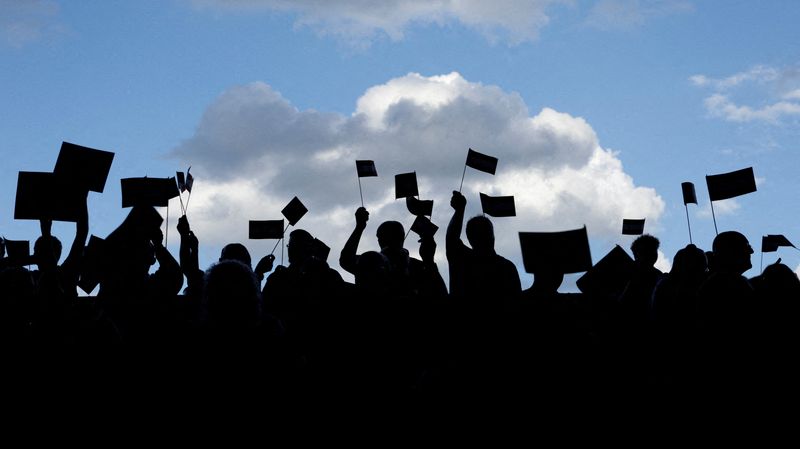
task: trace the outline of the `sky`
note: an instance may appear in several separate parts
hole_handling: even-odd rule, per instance
[[[330,264],[338,269],[338,252],[355,224],[353,215],[360,202],[354,159],[375,159],[379,178],[362,178],[363,198],[371,217],[359,251],[377,249],[374,231],[383,220],[398,220],[407,227],[414,221],[393,191],[394,174],[417,171],[421,198],[434,200],[433,222],[439,225],[437,260],[444,274],[444,232],[451,215],[449,197],[459,184],[468,147],[500,158],[496,176],[468,169],[464,183],[468,217],[480,213],[479,193],[516,196],[517,218],[494,218],[498,252],[518,264],[524,287],[533,280],[522,268],[517,232],[566,230],[587,226],[595,262],[618,243],[627,249],[633,237],[620,235],[622,218],[646,218],[646,231],[662,240],[659,267],[668,271],[673,254],[688,243],[687,218],[679,185],[686,180],[696,184],[699,204],[687,206],[695,244],[709,250],[715,233],[704,176],[753,166],[758,192],[713,204],[719,230],[743,231],[756,251],[749,277],[760,272],[760,236],[779,233],[798,243],[800,104],[800,3],[794,1],[584,0],[389,0],[211,0],[109,1],[0,0],[0,234],[12,240],[36,240],[39,223],[12,219],[18,171],[52,171],[62,140],[116,153],[104,194],[90,193],[90,232],[103,238],[123,220],[118,179],[129,177],[168,177],[191,166],[196,182],[186,215],[201,243],[201,267],[213,263],[226,242],[243,242],[256,260],[271,250],[275,241],[247,239],[248,219],[281,219],[280,210],[296,195],[310,211],[298,224],[331,246]],[[800,253],[790,247],[763,256],[765,265],[781,257],[792,269],[800,268]],[[177,199],[170,204],[168,246],[177,256],[178,238],[175,224],[181,208]],[[75,232],[73,223],[55,223],[54,231],[68,247]],[[410,236],[406,245],[415,256],[418,244]],[[572,275],[563,288],[575,288]]]

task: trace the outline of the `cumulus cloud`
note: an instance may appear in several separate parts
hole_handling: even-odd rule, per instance
[[[29,0],[25,1],[15,0],[0,0],[0,41],[15,48],[22,47],[60,30],[61,26],[57,21],[59,6],[54,1],[44,0]]]
[[[360,203],[354,159],[375,159],[380,177],[363,179],[364,200],[372,218],[360,250],[377,249],[373,233],[378,223],[394,218],[408,227],[412,221],[403,201],[394,200],[393,174],[417,171],[421,198],[435,200],[433,221],[442,227],[438,237],[440,243],[450,214],[449,197],[459,184],[468,147],[499,157],[497,176],[468,170],[463,190],[468,199],[468,216],[480,213],[478,193],[516,196],[518,218],[495,219],[499,252],[519,263],[517,231],[562,230],[587,225],[591,236],[614,239],[622,216],[644,216],[657,223],[665,205],[654,189],[635,185],[615,153],[600,146],[593,128],[583,119],[545,107],[533,115],[520,95],[466,80],[457,73],[427,77],[413,73],[370,88],[358,99],[352,115],[298,109],[265,83],[257,82],[228,89],[207,108],[194,134],[171,153],[191,166],[197,178],[192,209],[193,225],[205,243],[246,242],[247,220],[280,218],[280,209],[296,194],[311,210],[299,224],[332,246],[332,264],[337,266],[335,257],[353,226],[353,213]],[[416,243],[407,245],[415,251]]]
[[[591,26],[602,30],[627,29],[640,26],[650,19],[672,14],[692,12],[694,7],[692,2],[685,0],[600,0],[593,5],[586,18],[586,23]]]
[[[689,78],[690,83],[700,88],[710,89],[712,91],[704,100],[704,107],[710,116],[733,122],[752,122],[779,123],[783,118],[800,116],[800,68],[796,67],[777,68],[761,65],[757,65],[745,71],[721,78],[714,78],[700,74],[694,75]],[[739,91],[762,100],[756,105],[741,104],[731,98],[735,91]]]

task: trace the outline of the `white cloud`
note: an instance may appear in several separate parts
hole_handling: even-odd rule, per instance
[[[669,258],[665,255],[660,248],[658,251],[658,258],[655,267],[664,273],[668,273],[672,267],[672,263]]]
[[[688,79],[694,86],[711,89],[712,93],[704,99],[704,106],[710,116],[734,122],[754,122],[779,123],[782,118],[800,116],[800,69],[795,67],[777,68],[761,65],[757,65],[746,71],[721,78],[713,78],[700,74],[692,76]],[[738,103],[730,98],[734,90],[743,90],[752,97],[762,99],[758,105],[747,105]]]
[[[723,200],[714,202],[714,209],[713,214],[717,216],[734,215],[741,209],[741,204],[734,198]],[[711,202],[705,204],[697,210],[697,216],[704,218],[712,218]]]
[[[333,35],[348,41],[359,42],[383,34],[394,40],[402,39],[408,26],[415,23],[443,26],[456,21],[480,32],[492,41],[502,40],[512,44],[536,40],[540,30],[550,22],[546,11],[552,4],[571,3],[571,0],[495,0],[490,2],[482,0],[385,0],[381,1],[361,0],[231,0],[194,0],[194,4],[201,8],[213,7],[236,11],[260,10],[285,12],[297,14],[297,25],[313,27],[323,34]]]
[[[63,27],[57,21],[59,10],[58,4],[49,0],[0,0],[0,41],[15,48],[19,48],[43,38],[53,33],[60,32]]]
[[[479,214],[478,192],[516,196],[518,217],[494,219],[498,240],[498,252],[519,263],[517,231],[562,230],[587,225],[592,237],[617,236],[621,216],[643,216],[656,223],[664,210],[664,202],[654,189],[635,185],[615,153],[601,147],[593,128],[581,118],[546,108],[532,115],[520,95],[466,80],[457,73],[428,77],[412,73],[370,88],[358,99],[352,116],[298,109],[263,82],[229,88],[205,112],[194,135],[175,149],[172,154],[191,166],[198,179],[191,208],[192,225],[204,243],[220,244],[232,241],[246,242],[247,220],[280,218],[280,209],[296,194],[311,210],[299,224],[332,246],[331,264],[336,266],[337,254],[353,227],[353,214],[360,201],[353,160],[375,159],[380,178],[363,178],[364,201],[372,216],[360,250],[375,249],[374,231],[380,222],[394,218],[408,227],[412,221],[403,201],[394,200],[393,174],[417,170],[421,198],[435,200],[433,220],[442,228],[437,236],[440,243],[451,214],[449,203],[451,191],[458,188],[468,147],[499,157],[497,176],[469,170],[462,189],[468,200],[468,216]]]

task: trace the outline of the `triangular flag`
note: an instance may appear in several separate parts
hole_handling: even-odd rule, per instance
[[[419,195],[417,183],[416,172],[412,172],[395,175],[395,189],[396,199],[410,197]]]
[[[615,247],[577,281],[576,285],[583,293],[601,296],[615,296],[622,292],[630,279],[635,269],[635,264],[633,259],[619,245],[615,245]]]
[[[480,197],[483,213],[495,217],[511,217],[516,216],[514,197],[512,196],[504,196],[492,197],[480,192]]]
[[[573,230],[557,232],[520,232],[519,235],[524,267],[527,273],[535,273],[545,271],[557,271],[563,274],[588,271],[592,266],[592,262],[587,232],[585,227]]]
[[[710,200],[715,201],[727,199],[757,191],[753,169],[749,168],[722,174],[706,176],[707,184]]]
[[[376,177],[378,176],[374,161],[370,160],[357,160],[356,163],[358,177]]]
[[[681,185],[683,197],[683,201],[685,205],[688,204],[698,204],[697,201],[696,193],[694,184],[691,182],[682,182]]]
[[[623,219],[622,230],[622,235],[640,235],[644,233],[645,219]]]
[[[768,235],[762,237],[762,252],[774,252],[778,250],[778,247],[796,247],[783,235]]]
[[[278,220],[249,220],[249,239],[279,239],[283,238],[284,228],[285,230],[283,218]]]
[[[496,171],[498,160],[497,158],[483,154],[479,152],[469,149],[466,161],[466,165],[477,170],[494,175]]]
[[[78,190],[92,191],[102,193],[114,158],[114,153],[73,144],[68,142],[63,142],[59,153],[53,173],[67,182]]]
[[[288,221],[290,225],[294,226],[308,211],[308,210],[298,198],[295,196],[281,212]]]
[[[433,207],[433,200],[419,200],[414,197],[410,196],[406,198],[407,208],[411,214],[419,216],[422,215],[431,216]]]

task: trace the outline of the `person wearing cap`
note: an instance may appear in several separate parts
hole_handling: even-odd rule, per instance
[[[495,237],[491,221],[484,216],[473,217],[467,222],[466,234],[471,247],[466,246],[461,239],[466,203],[466,199],[460,192],[454,191],[450,203],[454,213],[448,226],[446,236],[446,253],[450,274],[450,296],[464,298],[469,297],[486,300],[499,299],[513,299],[521,293],[521,284],[515,264],[495,252]]]

